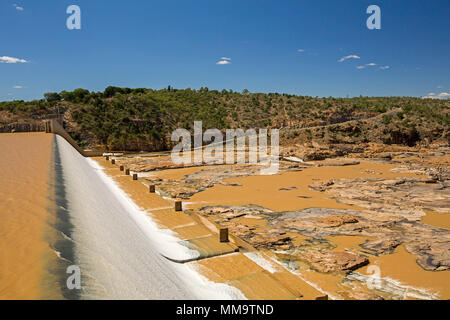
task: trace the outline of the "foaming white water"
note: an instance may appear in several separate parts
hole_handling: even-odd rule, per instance
[[[154,245],[158,248],[158,252],[175,260],[186,260],[199,257],[199,253],[179,244],[180,240],[176,238],[170,230],[164,230],[159,228],[144,211],[144,210],[137,206],[129,196],[121,190],[114,180],[107,176],[104,172],[102,167],[95,161],[91,159],[86,159],[87,161],[96,172],[100,179],[102,180],[109,190],[126,210],[124,213],[129,215],[141,229],[152,241]]]
[[[356,280],[370,284],[376,289],[382,291],[390,293],[402,299],[407,299],[409,298],[423,300],[437,300],[439,299],[438,295],[433,293],[426,289],[417,288],[403,284],[399,281],[388,277],[379,278],[375,278],[371,276],[364,275],[357,272],[354,272],[347,275],[347,278],[351,280]]]
[[[209,281],[198,273],[191,265],[178,265],[163,258],[160,253],[181,257],[192,256],[198,254],[177,243],[177,239],[167,231],[158,229],[157,225],[103,172],[97,163],[83,157],[62,138],[57,136],[57,145],[63,170],[64,183],[70,217],[73,227],[71,237],[75,244],[75,263],[80,267],[82,275],[82,298],[93,299],[223,299],[244,298],[240,291],[232,287]]]
[[[264,269],[271,273],[275,273],[277,270],[275,266],[274,266],[272,262],[264,258],[260,253],[254,252],[250,252],[243,254],[247,257]]]

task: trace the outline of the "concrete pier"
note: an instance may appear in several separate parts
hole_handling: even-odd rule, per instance
[[[175,211],[182,211],[182,202],[180,201],[175,201]]]
[[[138,180],[138,175],[137,174],[133,174],[133,180]]]
[[[130,175],[130,170],[129,169],[125,169],[125,175]]]
[[[155,193],[155,185],[149,185],[149,192],[151,193]]]
[[[122,165],[119,167],[120,171],[124,171],[124,166]]]
[[[219,236],[220,242],[229,242],[229,229],[227,228],[220,228],[219,231]]]

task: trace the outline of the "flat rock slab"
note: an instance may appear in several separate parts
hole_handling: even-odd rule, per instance
[[[349,160],[325,160],[317,163],[317,166],[321,167],[324,166],[344,166],[357,165],[361,163],[359,161]]]

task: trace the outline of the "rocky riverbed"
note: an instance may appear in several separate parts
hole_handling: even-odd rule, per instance
[[[337,298],[374,299],[431,298],[450,298],[449,292],[445,288],[450,287],[450,230],[445,227],[450,216],[449,149],[445,145],[431,148],[385,146],[372,144],[365,146],[296,146],[282,149],[279,172],[276,176],[259,177],[260,165],[233,165],[185,167],[173,164],[167,155],[141,155],[137,157],[121,157],[117,160],[133,171],[144,175],[147,183],[156,185],[158,192],[164,196],[187,201],[188,210],[230,229],[231,233],[257,249],[269,252],[279,261],[301,276],[310,277],[310,281],[320,283],[323,276],[328,278],[321,285]],[[389,280],[389,272],[383,280],[386,286],[373,288],[367,285],[368,278],[362,275],[361,271],[384,257],[398,257],[400,265],[405,254],[413,257],[422,277],[440,278],[428,287],[415,288],[413,279],[408,278]],[[429,212],[439,215],[438,223],[428,224],[423,221]],[[405,295],[399,288],[408,288],[409,295]],[[347,242],[339,243],[344,237]]]

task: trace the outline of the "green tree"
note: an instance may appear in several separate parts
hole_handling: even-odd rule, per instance
[[[57,93],[54,92],[44,93],[44,98],[45,98],[47,102],[56,102],[61,100],[61,95]]]

